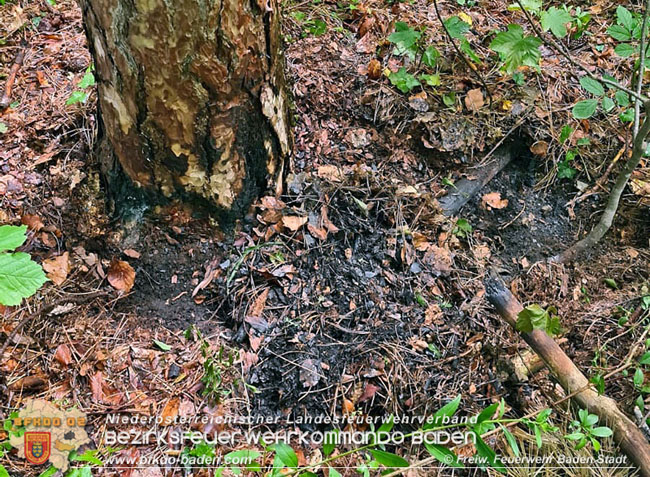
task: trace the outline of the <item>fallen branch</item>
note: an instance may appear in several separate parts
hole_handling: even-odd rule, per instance
[[[22,44],[15,58],[9,73],[3,94],[2,98],[0,100],[0,111],[3,111],[8,108],[11,103],[11,95],[14,83],[18,72],[23,63],[26,48],[26,44]]]
[[[530,333],[522,333],[522,337],[535,352],[541,357],[567,394],[574,394],[574,398],[578,405],[596,415],[613,430],[613,438],[620,448],[640,470],[643,477],[650,477],[650,445],[638,427],[622,412],[618,408],[614,400],[598,393],[591,388],[589,381],[553,339],[541,330],[534,330]],[[486,282],[487,297],[502,318],[514,328],[519,313],[523,308],[521,304],[512,294],[499,277],[491,277]]]
[[[448,216],[452,216],[458,213],[463,206],[475,195],[503,169],[512,161],[514,155],[511,146],[502,146],[494,154],[494,159],[488,163],[477,168],[473,173],[471,178],[466,178],[462,179],[455,184],[450,192],[439,200],[439,203],[443,213]]]

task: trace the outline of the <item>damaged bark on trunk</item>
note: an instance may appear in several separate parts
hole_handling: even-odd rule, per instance
[[[85,26],[95,64],[102,128],[98,152],[112,199],[119,204],[128,189],[124,184],[131,182],[152,197],[176,198],[206,204],[222,221],[229,222],[244,214],[251,203],[267,187],[280,189],[283,161],[289,152],[291,144],[282,57],[280,49],[279,8],[276,0],[188,0],[181,2],[158,0],[81,0]]]

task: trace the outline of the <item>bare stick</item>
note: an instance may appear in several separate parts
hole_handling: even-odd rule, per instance
[[[542,330],[537,329],[529,333],[522,333],[522,337],[529,345],[545,362],[560,384],[568,394],[575,393],[574,399],[582,407],[599,416],[602,421],[612,428],[614,440],[625,454],[639,467],[642,476],[650,477],[650,445],[643,434],[633,422],[622,412],[618,408],[615,401],[608,397],[600,395],[589,386],[589,381],[553,339]],[[519,314],[523,308],[521,304],[506,287],[499,277],[493,276],[486,281],[487,298],[493,304],[500,316],[514,328]]]
[[[459,56],[461,57],[468,67],[471,70],[481,83],[484,88],[489,99],[489,105],[492,106],[493,100],[491,93],[486,82],[478,71],[474,67],[466,57],[464,53],[460,49],[453,38],[448,30],[446,25],[440,13],[437,0],[434,0],[433,2],[436,15],[448,38],[454,48]]]
[[[7,109],[11,103],[11,95],[13,86],[18,72],[23,64],[26,46],[25,44],[21,44],[20,49],[16,55],[14,62],[11,67],[9,75],[6,82],[4,91],[1,99],[0,100],[0,111]]]

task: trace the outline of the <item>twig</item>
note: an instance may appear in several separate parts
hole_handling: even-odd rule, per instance
[[[601,76],[597,76],[584,66],[572,58],[569,52],[558,43],[552,39],[548,38],[538,27],[528,11],[523,5],[520,0],[515,0],[523,12],[535,33],[545,44],[558,52],[574,66],[580,69],[590,78],[618,89],[627,93],[636,100],[645,104],[649,101],[647,97],[619,84],[615,81],[610,80]]]
[[[0,100],[0,111],[3,111],[8,108],[11,103],[11,95],[13,86],[18,72],[23,63],[25,54],[26,46],[26,42],[21,42],[20,48],[17,54],[11,67],[9,75],[6,82],[5,87],[2,98]]]
[[[481,83],[485,90],[489,100],[489,106],[492,107],[493,99],[491,93],[486,82],[482,76],[475,68],[470,62],[465,55],[460,49],[456,43],[448,30],[440,13],[437,0],[434,0],[433,2],[436,15],[448,38],[457,53],[463,60],[468,67],[478,79]]]
[[[70,297],[62,298],[40,308],[36,311],[28,315],[19,322],[8,335],[5,342],[0,349],[0,363],[2,363],[2,358],[9,344],[13,339],[21,328],[27,323],[41,316],[47,314],[60,305],[70,303],[80,304],[89,301],[94,298],[106,295],[108,292],[100,291],[83,295],[79,295]]]

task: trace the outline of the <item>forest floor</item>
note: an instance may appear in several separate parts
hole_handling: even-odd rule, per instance
[[[556,307],[562,320],[562,348],[588,376],[604,375],[624,363],[633,344],[643,342],[650,271],[648,189],[649,163],[640,170],[607,239],[581,261],[565,265],[544,262],[583,236],[595,222],[607,193],[609,182],[572,208],[565,205],[596,182],[625,142],[626,131],[604,119],[574,123],[573,144],[588,136],[592,143],[580,156],[575,179],[558,179],[555,166],[565,150],[553,142],[580,92],[562,62],[549,51],[543,57],[543,75],[530,74],[527,85],[521,87],[491,71],[487,76],[494,102],[477,107],[465,97],[481,85],[447,46],[431,5],[421,0],[408,3],[365,2],[362,9],[341,8],[331,1],[286,5],[287,68],[294,102],[295,144],[292,166],[282,198],[265,197],[230,235],[218,231],[211,222],[174,203],[148,214],[137,229],[125,231],[107,211],[98,168],[91,155],[96,133],[96,94],[78,85],[90,65],[79,9],[73,0],[56,2],[10,2],[0,7],[0,72],[7,75],[19,50],[26,52],[12,94],[12,106],[0,116],[0,223],[27,224],[32,232],[25,250],[45,265],[52,281],[22,307],[0,309],[2,343],[25,315],[34,315],[13,337],[0,361],[3,418],[34,395],[77,406],[90,417],[88,431],[95,445],[100,440],[107,412],[173,416],[241,414],[289,418],[357,412],[370,415],[429,415],[458,394],[463,396],[462,413],[469,415],[504,397],[513,418],[547,407],[556,408],[556,424],[566,427],[571,409],[553,405],[564,396],[544,370],[517,382],[504,366],[526,350],[523,341],[502,322],[485,299],[484,279],[490,267],[499,270],[521,301]],[[443,53],[442,83],[434,93],[408,96],[395,89],[382,74],[374,79],[368,70],[373,59],[396,72],[404,58],[392,56],[385,40],[397,20],[425,27]],[[436,203],[501,143],[518,151],[516,158],[454,217],[444,217]],[[506,27],[514,14],[496,1],[472,8],[473,34]],[[605,381],[605,392],[630,414],[637,395],[631,375]],[[127,261],[135,271],[135,284],[128,294],[119,294],[106,279],[115,260]],[[34,470],[8,452],[0,463],[23,476]],[[163,475],[165,468],[123,470],[122,475]],[[159,452],[154,446],[120,449],[130,456]],[[297,449],[301,465],[316,458],[318,449]],[[445,18],[463,9],[454,3],[441,4]],[[596,55],[583,43],[574,52],[589,59]],[[530,447],[535,438],[520,429],[516,437]],[[38,313],[46,302],[61,304],[50,313]],[[452,90],[458,96],[450,106],[441,97]],[[65,301],[85,295],[87,301],[70,307]],[[84,101],[66,105],[73,94],[89,96]],[[602,471],[602,475],[629,475],[627,470]],[[569,475],[596,475],[576,467]],[[433,470],[414,471],[409,475],[433,475]],[[604,452],[617,453],[610,442]]]

